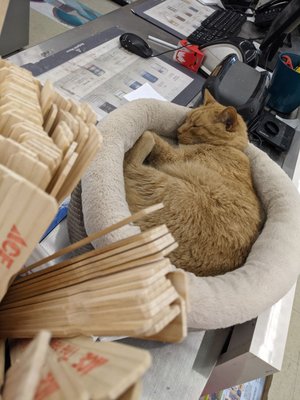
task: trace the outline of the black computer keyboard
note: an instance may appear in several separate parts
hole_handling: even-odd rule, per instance
[[[201,22],[201,26],[198,28],[187,37],[187,39],[190,43],[199,45],[203,45],[217,39],[221,39],[226,37],[235,36],[240,32],[242,26],[247,19],[245,15],[235,11],[227,10],[218,10]]]

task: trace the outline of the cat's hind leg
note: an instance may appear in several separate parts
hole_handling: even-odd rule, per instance
[[[142,164],[152,150],[155,144],[155,141],[151,132],[147,131],[139,138],[139,139],[131,149],[126,153],[125,158],[125,164]]]

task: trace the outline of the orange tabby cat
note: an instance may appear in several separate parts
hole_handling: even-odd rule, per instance
[[[246,124],[233,107],[225,107],[216,102],[207,90],[204,97],[204,105],[190,112],[185,122],[178,130],[179,147],[173,147],[153,132],[146,131],[132,149],[127,153],[125,163],[125,177],[126,195],[130,210],[134,212],[156,203],[164,202],[164,209],[150,215],[139,224],[142,230],[165,223],[179,244],[178,248],[170,254],[170,258],[173,264],[201,276],[218,275],[234,269],[243,264],[259,232],[261,221],[260,204],[252,184],[249,160],[244,151],[248,143]]]

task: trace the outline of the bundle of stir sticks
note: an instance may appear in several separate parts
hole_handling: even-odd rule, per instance
[[[47,81],[44,86],[27,71],[8,62],[0,59],[0,217],[0,264],[0,301],[6,291],[9,280],[18,272],[55,215],[58,207],[56,202],[60,202],[71,193],[100,146],[102,137],[95,126],[96,116],[88,104],[79,104],[71,100],[66,100],[54,90],[51,83]]]
[[[67,100],[54,90],[51,82],[47,81],[44,86],[26,70],[11,64],[4,60],[0,60],[0,160],[1,164],[20,175],[54,197],[60,202],[73,190],[86,167],[98,149],[101,136],[96,127],[97,116],[87,103],[79,104],[71,99]]]
[[[32,337],[41,329],[46,329],[52,332],[54,337],[69,337],[79,335],[115,336],[125,335],[179,343],[186,335],[186,280],[184,272],[174,269],[166,257],[177,245],[166,227],[160,226],[144,232],[58,263],[34,273],[19,278],[14,281],[0,305],[0,333],[1,337],[21,338]],[[114,225],[84,239],[30,266],[27,270],[33,270],[52,259],[72,251],[101,236],[128,223],[136,221],[149,213],[161,208],[160,204],[139,212]]]
[[[94,342],[89,338],[79,337],[71,339],[51,339],[48,331],[41,331],[32,341],[26,340],[17,340],[11,344],[10,355],[12,366],[8,371],[4,381],[3,400],[52,400],[56,399],[73,400],[115,400],[136,400],[140,398],[141,386],[141,378],[149,367],[151,362],[150,354],[146,351],[122,344],[109,342],[98,343]]]

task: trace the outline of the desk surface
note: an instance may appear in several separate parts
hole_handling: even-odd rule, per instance
[[[116,10],[97,19],[74,29],[67,31],[40,44],[16,54],[9,58],[20,65],[30,62],[34,62],[52,54],[54,54],[71,46],[80,41],[114,26],[118,27],[126,32],[130,31],[138,34],[146,40],[148,35],[159,36],[161,39],[174,44],[177,44],[178,40],[171,35],[161,30],[138,17],[132,14],[131,10],[131,6],[126,6]],[[162,51],[167,49],[155,44],[153,44],[153,48]],[[135,4],[139,4],[138,0]],[[169,55],[170,59],[173,56]]]
[[[173,399],[188,400],[198,399],[205,386],[222,350],[223,345],[229,334],[229,330],[220,330],[207,332],[191,332],[184,343],[177,345],[165,345],[152,342],[145,342],[142,346],[146,348],[154,355],[154,366],[147,375],[145,379],[145,389],[143,393],[143,400],[163,398],[165,400]],[[281,364],[290,317],[290,311],[292,306],[293,294],[293,288],[280,302],[262,316],[258,317],[256,321],[241,325],[239,328],[250,333],[245,338],[243,345],[238,349],[247,348],[250,359],[259,358],[264,364],[257,367],[251,365],[251,371],[255,373],[257,377],[276,371]],[[116,26],[125,31],[133,31],[146,39],[149,34],[171,43],[177,44],[176,38],[131,13],[131,6],[126,6],[89,23],[64,33],[34,47],[21,52],[11,57],[10,60],[20,65],[30,62],[34,62],[65,49],[84,39],[111,27]],[[300,166],[297,162],[300,144],[300,135],[298,131],[292,145],[292,149],[287,156],[283,168],[292,177],[295,169],[294,179],[297,184],[300,176]],[[238,379],[250,380],[254,375],[243,376],[239,375],[238,370],[224,383],[228,386],[242,382]],[[210,381],[209,390],[221,389],[223,385],[222,378],[223,370],[219,368],[222,373],[220,378],[217,372],[214,376],[215,386]],[[264,345],[270,348],[278,348],[279,352],[274,365],[274,353],[259,354]],[[278,324],[278,318],[274,320],[274,309],[285,309],[285,313],[281,313],[280,326]],[[228,355],[221,359],[220,366],[224,365],[228,360]],[[156,50],[161,51],[166,50],[158,45],[152,45]],[[249,25],[247,24],[244,31],[245,36],[249,33]],[[127,339],[130,343],[136,346],[138,342]],[[275,333],[275,336],[266,335],[266,331]],[[236,348],[234,354],[238,355]]]
[[[11,60],[19,65],[25,64],[29,62],[33,63],[58,52],[64,50],[69,47],[80,41],[90,37],[97,33],[102,32],[115,25],[122,30],[133,32],[146,39],[148,35],[156,36],[163,40],[173,44],[177,44],[178,40],[177,38],[135,15],[131,11],[131,5],[119,9],[74,29],[68,31],[49,40],[10,57]],[[294,137],[290,150],[284,159],[281,166],[284,171],[292,178],[296,167],[300,145],[300,131]],[[247,37],[256,37],[262,34],[251,22],[246,22],[242,28],[240,36]],[[166,48],[154,43],[150,45],[157,51],[161,52],[166,50]],[[139,0],[133,4],[138,6],[148,0]],[[170,60],[172,57],[172,52],[166,55]],[[300,47],[300,40],[295,45]]]

